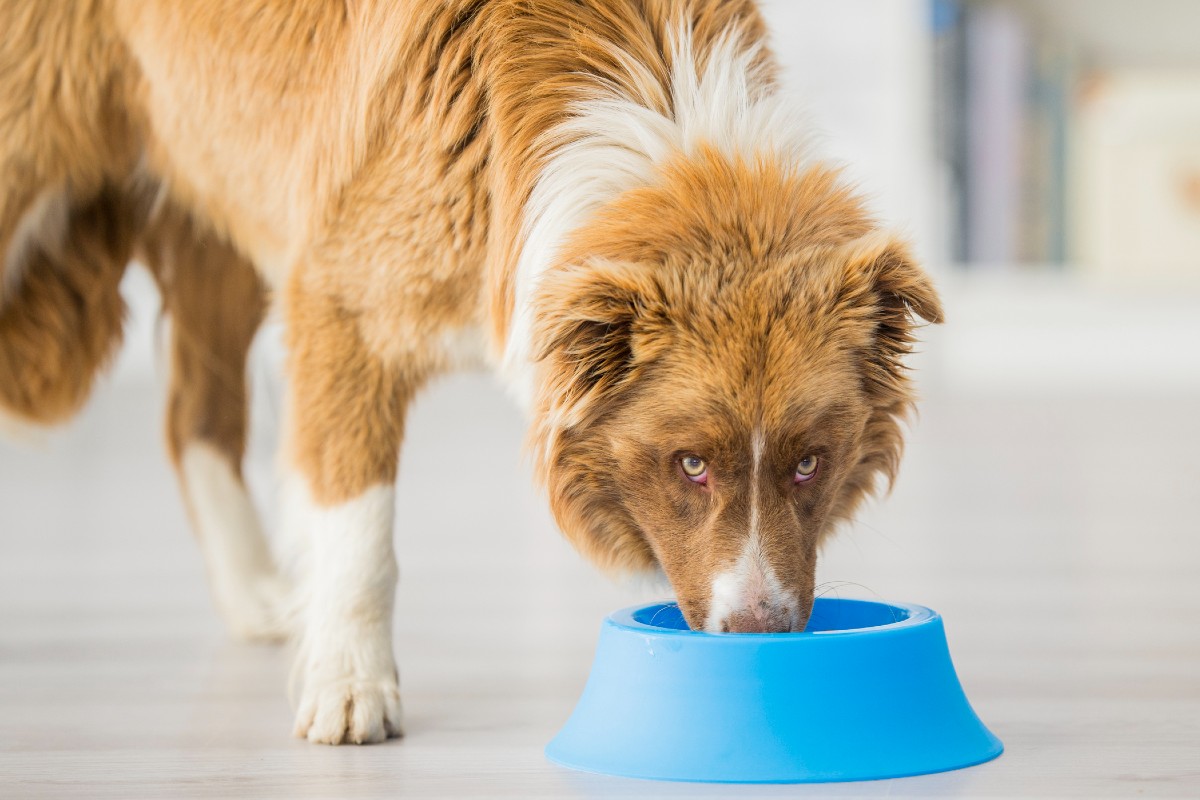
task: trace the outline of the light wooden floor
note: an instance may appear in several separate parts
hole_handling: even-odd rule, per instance
[[[374,797],[1059,796],[1200,796],[1200,396],[986,396],[930,386],[896,493],[838,540],[822,563],[821,580],[853,582],[835,591],[923,603],[943,612],[960,676],[977,710],[1008,747],[999,761],[964,771],[893,781],[808,787],[729,787],[655,783],[579,774],[546,763],[540,751],[570,710],[586,676],[599,620],[612,608],[658,595],[651,587],[614,587],[578,559],[559,539],[521,461],[519,419],[484,377],[453,378],[425,396],[415,411],[403,460],[397,537],[402,573],[396,627],[409,734],[404,740],[374,747],[319,748],[290,738],[283,652],[229,642],[209,605],[200,565],[158,439],[158,387],[130,379],[104,387],[82,420],[38,451],[0,444],[0,795],[11,797],[370,796]],[[264,490],[268,425],[256,445],[253,476]],[[492,476],[461,495],[464,471]]]

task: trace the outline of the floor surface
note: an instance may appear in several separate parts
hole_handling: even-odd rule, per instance
[[[1189,394],[971,393],[930,382],[898,486],[830,547],[819,570],[824,591],[918,602],[943,613],[959,675],[978,713],[1006,743],[1006,753],[993,763],[951,773],[889,781],[817,786],[712,786],[647,782],[576,773],[546,762],[541,749],[570,711],[587,675],[599,620],[613,608],[661,595],[655,587],[614,586],[579,559],[560,539],[521,459],[521,420],[487,378],[469,375],[448,380],[424,395],[414,412],[402,461],[396,543],[401,565],[396,632],[409,735],[383,746],[328,748],[291,739],[284,651],[229,641],[210,605],[199,560],[159,441],[161,380],[121,379],[103,386],[85,416],[38,448],[0,444],[0,797],[607,797],[1200,796],[1200,397]],[[255,443],[250,472],[261,495],[270,495],[268,447],[274,428],[268,411]],[[464,499],[462,473],[481,476]]]

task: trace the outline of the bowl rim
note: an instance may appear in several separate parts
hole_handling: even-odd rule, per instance
[[[651,607],[677,605],[675,600],[662,600],[630,606],[614,611],[606,617],[605,623],[620,630],[646,635],[685,637],[732,642],[760,643],[770,641],[800,641],[817,637],[821,638],[874,636],[935,623],[941,618],[939,613],[927,607],[908,603],[879,601],[862,598],[816,598],[820,602],[847,603],[881,606],[908,611],[907,618],[882,625],[848,629],[806,632],[766,633],[714,633],[656,626],[638,621],[634,615],[638,612]]]

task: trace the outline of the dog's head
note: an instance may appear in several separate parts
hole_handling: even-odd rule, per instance
[[[901,450],[900,421],[912,402],[902,363],[917,317],[940,322],[942,312],[932,285],[901,244],[877,231],[855,198],[826,169],[791,175],[766,163],[730,164],[714,159],[675,165],[659,185],[623,195],[574,237],[560,266],[545,276],[535,301],[540,377],[532,443],[560,526],[581,550],[603,566],[617,570],[663,569],[692,629],[735,632],[801,630],[811,611],[817,549],[836,522],[847,518],[880,477],[893,477]]]

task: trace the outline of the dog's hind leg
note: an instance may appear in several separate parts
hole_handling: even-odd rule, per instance
[[[66,210],[61,234],[52,241],[34,241],[24,248],[21,280],[0,306],[0,411],[19,424],[50,425],[66,420],[83,405],[90,393],[96,376],[115,354],[121,341],[125,307],[118,286],[130,257],[136,224],[133,210],[125,197],[107,188],[86,205]]]
[[[109,2],[0,3],[0,209],[0,416],[19,425],[60,423],[76,411],[88,397],[95,377],[120,344],[124,308],[118,290],[138,225],[127,191],[128,179],[140,157],[141,143],[131,105],[135,68],[111,26]]]
[[[175,208],[169,207],[156,215],[143,237],[142,254],[161,288],[164,308],[171,321],[171,371],[167,417],[167,443],[205,563],[216,605],[233,635],[247,639],[277,639],[283,636],[282,606],[287,591],[276,570],[258,516],[241,475],[248,423],[247,353],[266,311],[266,291],[254,269],[228,244]]]

